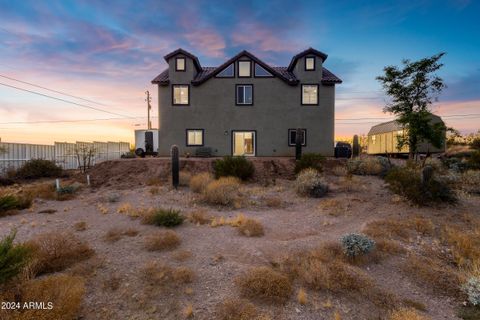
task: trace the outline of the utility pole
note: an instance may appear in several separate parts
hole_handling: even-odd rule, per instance
[[[151,108],[151,103],[150,105],[151,99],[150,94],[148,90],[144,93],[146,93],[147,97],[145,100],[147,103],[148,116],[147,123],[147,129],[150,130],[151,130],[150,112]]]

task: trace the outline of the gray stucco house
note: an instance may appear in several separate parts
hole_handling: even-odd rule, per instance
[[[182,49],[175,50],[164,57],[169,66],[151,82],[158,85],[159,123],[159,156],[166,156],[170,154],[170,147],[175,144],[180,148],[180,154],[189,153],[193,155],[198,147],[204,146],[212,149],[214,156],[234,155],[257,156],[291,156],[295,154],[294,146],[297,127],[304,131],[304,152],[320,153],[326,156],[332,156],[334,152],[334,124],[335,84],[343,82],[323,66],[328,55],[310,48],[293,56],[288,67],[274,67],[262,61],[247,51],[242,51],[218,67],[202,67],[198,58],[192,54]]]

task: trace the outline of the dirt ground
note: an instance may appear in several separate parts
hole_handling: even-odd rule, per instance
[[[386,188],[382,179],[371,176],[356,176],[355,190],[346,191],[341,188],[339,177],[327,175],[332,191],[322,199],[302,198],[295,194],[291,180],[277,179],[275,185],[265,186],[260,183],[249,183],[241,188],[248,201],[239,209],[205,205],[187,186],[173,191],[165,180],[160,186],[147,186],[136,178],[129,185],[125,179],[117,187],[115,177],[108,181],[93,174],[92,179],[98,181],[93,188],[84,187],[74,200],[54,201],[36,200],[33,207],[16,215],[0,218],[0,237],[7,235],[12,228],[18,228],[17,241],[25,241],[37,234],[49,231],[71,231],[95,250],[96,254],[85,267],[94,270],[87,283],[87,292],[81,312],[81,319],[182,319],[182,309],[191,303],[195,319],[214,319],[217,304],[227,298],[240,296],[233,280],[251,267],[270,265],[286,254],[294,255],[304,250],[316,247],[328,241],[337,241],[343,234],[361,231],[367,223],[378,219],[415,216],[434,217],[453,217],[468,214],[479,214],[480,196],[464,196],[458,205],[438,208],[415,208],[395,196]],[[143,224],[139,221],[117,211],[128,204],[135,208],[163,207],[179,209],[185,215],[201,207],[214,217],[232,218],[240,213],[259,220],[265,228],[264,237],[244,237],[232,226],[213,227],[186,222],[174,229],[181,238],[181,247],[171,251],[149,252],[143,246],[144,238],[160,228]],[[285,305],[260,303],[253,301],[258,308],[273,319],[332,319],[337,311],[343,319],[383,319],[386,315],[359,297],[307,290],[309,303],[300,305],[295,298],[299,285],[295,284],[295,292]],[[455,310],[462,303],[433,293],[427,288],[419,286],[398,269],[404,257],[395,256],[362,267],[381,287],[394,292],[399,298],[417,301],[426,305],[426,314],[433,319],[457,319]],[[187,266],[196,273],[193,283],[172,290],[148,291],[140,276],[140,271],[149,260],[157,260],[172,266]],[[125,237],[114,243],[105,242],[104,236],[111,228],[134,228],[140,232],[136,237]],[[343,207],[326,210],[322,208],[322,202],[338,199]],[[270,197],[280,199],[280,207],[269,207],[264,200]],[[80,221],[86,222],[86,230],[76,232],[73,225]],[[46,209],[56,209],[54,214],[38,213]],[[129,168],[131,177],[142,170]],[[118,282],[118,288],[111,289],[113,280]],[[112,202],[106,199],[118,197],[118,201]],[[152,194],[151,188],[157,188],[157,194]]]

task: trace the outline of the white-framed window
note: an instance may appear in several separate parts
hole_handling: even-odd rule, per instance
[[[249,85],[236,85],[236,105],[253,105],[253,85],[247,84]]]
[[[172,104],[175,105],[189,105],[189,85],[173,85],[172,88]]]
[[[311,71],[315,70],[315,57],[306,57],[305,60],[305,70],[307,71]]]
[[[234,63],[232,63],[224,69],[219,73],[215,76],[218,77],[225,77],[229,78],[230,77],[234,77],[235,73],[235,68]]]
[[[185,71],[186,69],[186,61],[184,57],[178,57],[177,59],[176,57],[175,64],[176,62],[175,69],[177,71]]]
[[[273,75],[268,71],[260,65],[256,63],[255,64],[255,68],[254,73],[255,71],[255,77],[272,77]]]
[[[203,146],[204,134],[204,130],[202,129],[187,129],[186,132],[186,142],[187,146]]]
[[[238,61],[238,77],[251,77],[251,61]]]
[[[304,84],[306,85],[302,85],[302,105],[318,105],[318,85],[314,84]]]
[[[288,142],[289,146],[295,146],[296,144],[296,139],[297,129],[289,129],[288,132]],[[301,129],[302,133],[302,146],[306,146],[306,139],[307,133],[306,129]]]

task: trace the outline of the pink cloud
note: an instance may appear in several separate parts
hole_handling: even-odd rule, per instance
[[[226,46],[225,41],[221,35],[213,29],[209,28],[203,28],[184,34],[185,38],[193,48],[197,50],[203,54],[207,56],[213,57],[217,57],[221,58],[225,56],[224,50]]]

